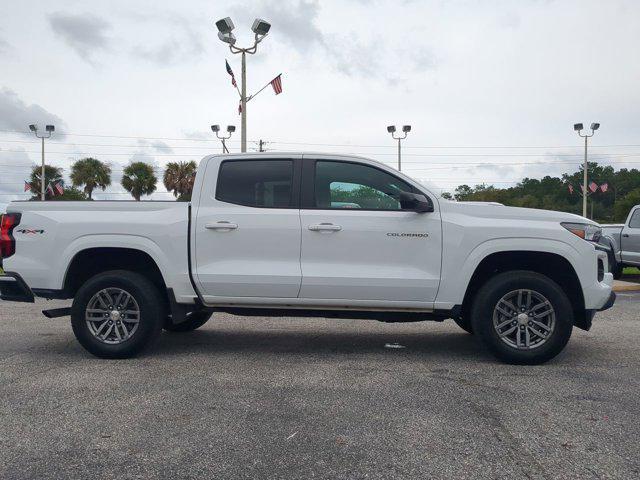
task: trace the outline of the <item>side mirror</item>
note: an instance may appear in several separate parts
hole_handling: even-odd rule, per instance
[[[432,202],[425,196],[421,194],[417,194],[404,191],[400,193],[400,204],[402,210],[406,210],[413,211],[419,213],[433,212],[434,208]]]

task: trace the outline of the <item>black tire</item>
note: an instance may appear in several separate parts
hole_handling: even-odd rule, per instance
[[[614,279],[621,279],[623,272],[623,265],[619,264],[616,259],[612,251],[607,252],[608,262],[608,267],[609,271],[613,274]]]
[[[476,294],[471,313],[473,331],[485,347],[495,356],[506,363],[534,365],[544,363],[558,355],[566,345],[571,335],[573,326],[573,312],[571,304],[566,294],[553,280],[543,275],[529,271],[512,271],[499,274],[489,280]],[[548,300],[555,313],[555,324],[552,331],[543,343],[533,349],[521,349],[506,343],[500,337],[494,326],[493,319],[494,309],[502,297],[518,289],[527,289],[540,294]]]
[[[164,328],[167,332],[177,333],[193,331],[202,326],[210,319],[214,312],[202,311],[188,313],[186,321],[174,325],[171,321],[171,318],[166,318]]]
[[[166,315],[163,300],[157,287],[143,275],[125,270],[115,270],[99,274],[90,279],[78,290],[72,305],[71,321],[74,334],[81,345],[92,354],[101,358],[129,358],[135,356],[151,345],[161,331],[163,319]],[[108,288],[118,288],[126,291],[133,297],[139,308],[139,320],[137,328],[128,339],[116,344],[103,343],[92,334],[85,319],[86,311],[90,301],[98,292]]]
[[[468,314],[464,314],[459,317],[453,319],[458,326],[465,331],[470,334],[474,334],[473,329],[471,322],[471,320]]]

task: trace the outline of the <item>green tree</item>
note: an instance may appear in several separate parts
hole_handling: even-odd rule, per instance
[[[179,162],[171,162],[167,164],[163,179],[164,186],[168,191],[172,191],[175,197],[182,201],[190,201],[198,164],[194,161],[185,162],[181,161]]]
[[[78,189],[74,187],[65,187],[63,195],[56,195],[49,200],[56,201],[84,201],[91,200],[83,191]]]
[[[95,188],[99,188],[104,191],[111,183],[111,168],[106,164],[94,158],[90,157],[79,160],[72,165],[70,178],[74,187],[79,187],[84,186],[84,191],[90,200],[92,198],[92,193]]]
[[[615,207],[615,213],[614,220],[620,222],[624,222],[633,206],[640,204],[640,188],[636,188],[638,189],[633,190],[623,197],[616,202]]]
[[[32,170],[30,177],[31,193],[32,191],[33,196],[31,200],[41,200],[41,166],[35,166]],[[45,165],[45,180],[44,184],[46,189],[50,183],[52,186],[58,182],[62,181],[62,170],[61,168],[48,165]],[[46,191],[44,197],[49,200],[52,196],[50,192]]]
[[[142,162],[133,162],[124,169],[121,185],[133,196],[136,201],[140,201],[140,197],[143,195],[151,195],[156,189],[157,179],[154,173],[153,167],[146,163]]]

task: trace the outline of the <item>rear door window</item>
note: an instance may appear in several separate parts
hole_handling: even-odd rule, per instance
[[[292,160],[229,160],[221,163],[216,190],[216,199],[225,202],[252,207],[271,208],[296,208],[293,199],[293,176],[294,169]]]

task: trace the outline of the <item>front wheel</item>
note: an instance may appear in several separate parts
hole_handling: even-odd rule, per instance
[[[130,271],[109,271],[97,275],[86,282],[78,291],[73,301],[71,319],[74,334],[83,347],[94,355],[103,358],[126,358],[134,356],[149,346],[161,331],[164,314],[164,303],[156,286],[144,276]]]
[[[500,360],[514,364],[541,364],[551,359],[560,353],[566,345],[571,335],[573,326],[573,312],[569,299],[562,289],[551,279],[543,275],[529,271],[512,271],[499,274],[492,278],[477,292],[472,309],[472,327],[482,343]]]

